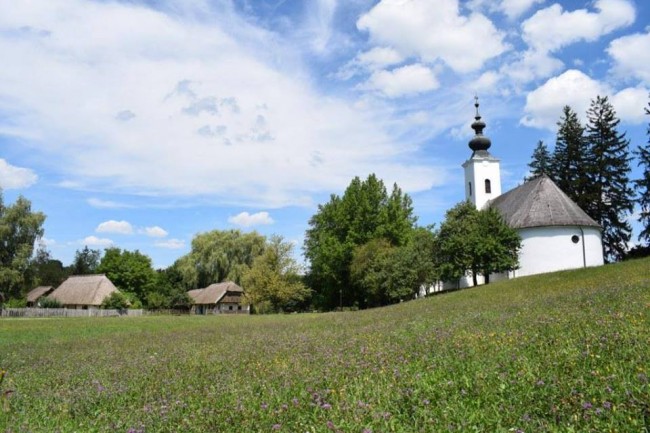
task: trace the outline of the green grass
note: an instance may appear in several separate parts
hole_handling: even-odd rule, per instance
[[[278,316],[176,317],[45,319],[0,319],[0,369],[7,370],[0,392],[13,391],[0,400],[0,432],[129,432],[226,432],[313,432],[546,431],[641,432],[650,429],[650,260],[645,259],[598,268],[531,277],[455,292],[380,309],[359,312]]]

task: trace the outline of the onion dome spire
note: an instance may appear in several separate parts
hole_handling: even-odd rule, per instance
[[[475,152],[481,150],[487,151],[491,146],[491,142],[489,138],[483,135],[483,130],[486,125],[481,119],[479,112],[479,107],[478,96],[475,96],[475,103],[476,111],[475,120],[470,127],[475,130],[475,135],[473,139],[469,141],[469,147]]]

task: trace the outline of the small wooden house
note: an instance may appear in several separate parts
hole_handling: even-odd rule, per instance
[[[191,312],[195,314],[250,314],[250,306],[246,303],[243,289],[232,281],[209,285],[207,288],[192,290],[187,293],[192,300],[192,305]]]
[[[66,308],[75,309],[86,309],[99,308],[104,300],[106,298],[118,290],[108,278],[102,274],[90,275],[71,276],[49,295],[49,297],[55,299]]]
[[[38,306],[39,299],[43,297],[48,296],[55,288],[51,286],[39,286],[30,291],[27,295],[27,307],[33,307]]]

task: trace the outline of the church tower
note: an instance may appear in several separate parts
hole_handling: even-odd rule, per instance
[[[501,195],[500,163],[498,159],[492,156],[488,151],[491,145],[490,139],[482,134],[486,124],[481,119],[479,112],[479,108],[478,97],[475,97],[475,103],[476,111],[475,120],[470,127],[475,130],[475,135],[469,142],[469,146],[472,151],[471,157],[463,163],[465,178],[465,195],[466,199],[472,202],[478,209],[482,209],[488,201],[493,199]]]

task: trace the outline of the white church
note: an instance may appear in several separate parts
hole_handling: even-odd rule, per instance
[[[490,281],[569,269],[603,265],[602,230],[598,223],[591,218],[550,179],[545,175],[538,177],[502,194],[501,190],[500,161],[488,152],[492,141],[482,133],[486,125],[482,120],[478,110],[479,106],[477,99],[475,120],[471,125],[476,135],[468,142],[472,153],[469,159],[463,163],[465,184],[465,197],[479,209],[490,207],[497,209],[509,226],[517,230],[522,240],[522,245],[519,258],[519,269],[503,274],[490,276]],[[462,278],[456,285],[462,287],[472,285],[472,278]]]

